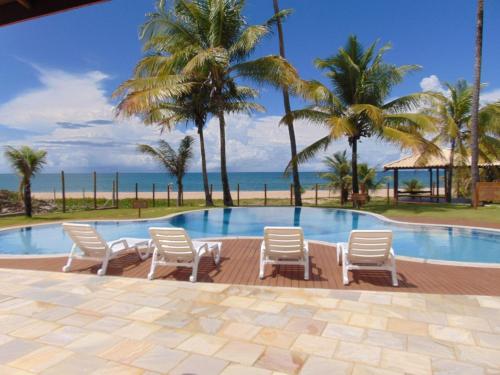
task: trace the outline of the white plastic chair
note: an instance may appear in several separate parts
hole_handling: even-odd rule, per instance
[[[220,263],[222,242],[208,242],[192,241],[186,231],[182,228],[153,227],[149,229],[154,249],[150,272],[147,278],[152,281],[157,265],[165,266],[186,267],[192,268],[192,274],[190,277],[190,282],[196,282],[199,262],[201,257],[206,254],[212,254],[216,266]]]
[[[264,269],[266,264],[283,265],[300,265],[304,266],[304,279],[309,280],[309,256],[308,243],[304,239],[304,234],[302,228],[298,227],[264,227],[264,239],[261,245],[260,258],[260,269],[259,278],[264,279]]]
[[[388,230],[353,230],[350,234],[348,243],[337,243],[337,261],[340,266],[342,261],[343,275],[343,281],[344,285],[349,285],[349,279],[348,272],[355,270],[385,270],[391,272],[392,282],[393,286],[398,286],[397,272],[396,269],[395,254],[392,245],[392,231]]]
[[[79,259],[101,261],[102,265],[97,274],[100,276],[105,275],[110,260],[131,250],[136,251],[138,256],[142,260],[146,259],[149,255],[149,247],[150,249],[149,239],[131,238],[121,238],[115,241],[107,242],[99,235],[95,228],[88,224],[62,223],[63,228],[72,240],[74,244],[71,249],[66,265],[62,268],[63,272],[69,272],[74,259]]]

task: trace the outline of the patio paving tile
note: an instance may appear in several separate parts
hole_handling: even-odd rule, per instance
[[[176,367],[178,363],[187,357],[187,353],[181,351],[175,350],[170,349],[159,346],[155,346],[132,362],[132,365],[138,367],[148,370],[155,371],[162,373],[167,372]]]
[[[193,375],[217,375],[221,373],[223,369],[227,366],[228,362],[220,359],[204,356],[197,354],[193,354],[188,357],[179,364],[179,365],[169,372],[170,375],[184,375],[188,374]]]
[[[215,354],[215,357],[242,364],[247,365],[252,365],[260,356],[265,350],[265,346],[247,342],[241,341],[230,341],[220,350]]]
[[[301,334],[294,343],[291,348],[291,350],[304,353],[311,354],[324,357],[332,357],[338,342],[337,340],[331,339],[325,337],[303,334]]]
[[[371,345],[362,344],[345,342],[341,342],[338,346],[334,356],[337,360],[338,359],[351,362],[364,363],[370,365],[377,366],[380,362],[382,348]]]
[[[253,374],[260,375],[309,374],[392,375],[404,372],[411,374],[497,374],[500,367],[500,320],[496,297],[432,295],[384,292],[358,292],[231,285],[139,280],[32,271],[10,271],[0,269],[0,284],[12,278],[18,286],[2,291],[3,309],[0,313],[0,374],[128,374],[155,375],[167,373],[178,374]]]
[[[212,336],[204,334],[196,334],[181,343],[177,348],[181,350],[192,352],[205,355],[212,355],[220,349],[228,340],[220,337]]]
[[[347,375],[351,374],[352,364],[336,360],[313,356],[310,356],[305,363],[299,375]]]

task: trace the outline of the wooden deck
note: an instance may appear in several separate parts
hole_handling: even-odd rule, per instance
[[[491,295],[500,296],[500,269],[438,265],[404,261],[397,261],[398,275],[400,286],[396,288],[391,286],[389,273],[381,271],[357,271],[350,274],[351,280],[350,286],[344,286],[341,279],[341,267],[336,264],[335,247],[310,243],[311,277],[309,281],[303,280],[303,268],[294,266],[266,266],[266,275],[262,281],[258,276],[260,240],[256,239],[229,239],[223,241],[221,264],[217,270],[210,257],[204,257],[201,262],[197,281],[234,284],[275,286],[288,287],[391,291],[474,295]],[[107,275],[145,278],[150,269],[150,259],[141,262],[136,254],[127,254],[110,262]],[[0,268],[7,268],[60,271],[66,261],[66,257],[52,257],[48,258],[14,259],[0,259]],[[192,270],[186,268],[158,267],[157,278],[173,279],[187,281]],[[72,272],[95,273],[100,265],[87,261],[75,261]]]

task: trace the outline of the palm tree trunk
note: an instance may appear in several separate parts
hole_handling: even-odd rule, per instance
[[[291,153],[291,159],[292,161],[296,160],[297,154],[297,150],[295,134],[293,121],[290,115],[291,109],[289,93],[287,88],[283,88],[283,96],[285,112],[287,120],[287,125],[289,133]],[[302,206],[302,201],[300,180],[298,167],[298,163],[292,162],[292,174],[294,189],[295,206]],[[277,19],[277,24],[279,43],[280,56],[285,58],[285,52],[283,30],[281,21],[281,17]],[[276,15],[280,11],[278,3],[278,0],[273,0],[274,11]]]
[[[454,164],[455,144],[455,140],[451,140],[450,151],[450,155],[449,166],[447,184],[447,195],[446,199],[448,203],[451,203],[452,195],[452,187],[453,187],[452,183],[453,173]]]
[[[203,129],[204,127],[204,121],[197,121],[197,126],[200,143],[201,164],[202,168],[202,175],[205,197],[205,206],[214,206],[213,202],[211,194],[210,194],[208,177],[207,172],[206,159],[205,146]]]
[[[177,206],[182,206],[183,200],[183,185],[182,176],[178,177],[177,178],[178,191],[177,200]]]
[[[478,118],[479,106],[480,84],[481,75],[482,53],[483,29],[484,0],[478,0],[477,5],[476,33],[475,50],[474,82],[471,119],[471,171],[472,193],[473,198],[475,195],[475,191],[476,183],[479,182],[479,175],[478,158],[479,154],[478,137]]]
[[[31,189],[31,183],[32,182],[28,181],[24,184],[24,197],[25,215],[28,217],[32,217],[32,208]]]
[[[351,170],[352,176],[352,187],[353,193],[359,193],[359,186],[358,175],[357,164],[358,166],[357,157],[357,138],[353,136],[351,143],[352,151],[351,166],[352,172]]]
[[[223,202],[225,206],[234,206],[233,201],[231,195],[227,170],[226,153],[225,130],[225,122],[224,113],[221,111],[219,111],[218,116],[219,120],[220,134],[220,147],[221,169],[221,178],[223,193]]]

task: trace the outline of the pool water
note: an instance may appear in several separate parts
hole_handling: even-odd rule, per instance
[[[394,232],[393,247],[397,255],[409,256],[428,259],[469,262],[500,263],[500,232],[453,227],[399,224],[383,220],[373,215],[350,211],[324,208],[262,207],[255,208],[213,209],[183,213],[169,218],[144,221],[98,222],[92,223],[106,240],[112,240],[121,237],[148,237],[148,228],[153,226],[182,227],[186,229],[192,238],[239,236],[262,236],[264,226],[301,226],[304,230],[306,239],[326,241],[332,243],[347,241],[350,231],[354,229],[390,229]],[[60,224],[51,224],[17,229],[0,231],[0,254],[53,254],[69,252],[72,242],[64,232]]]

